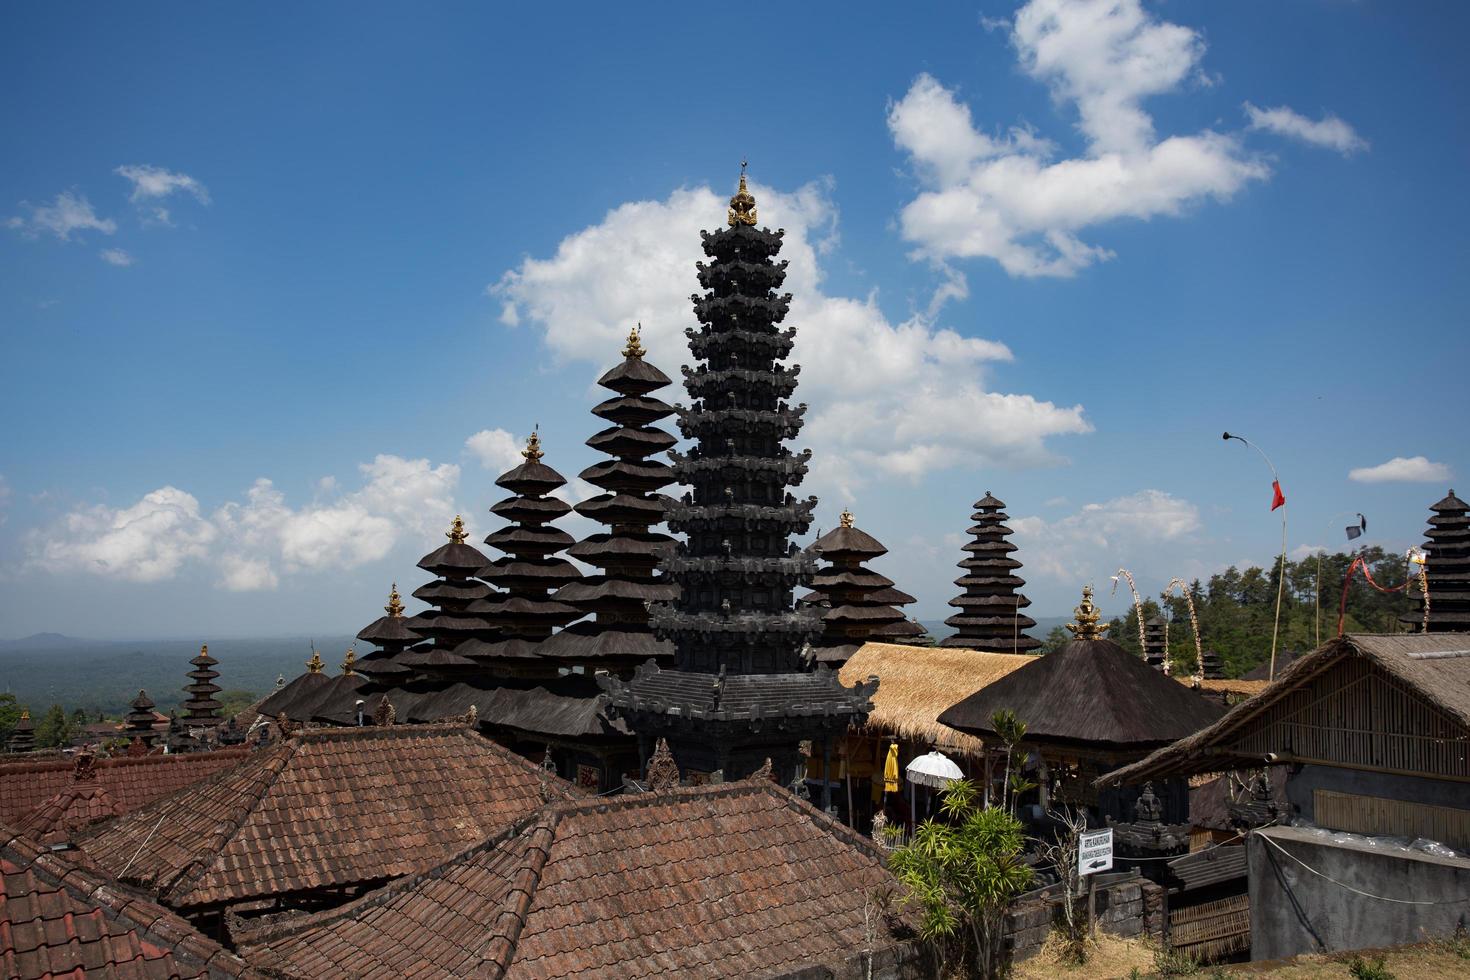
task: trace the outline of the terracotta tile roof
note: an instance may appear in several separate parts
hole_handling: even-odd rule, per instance
[[[517,821],[543,805],[542,785],[563,796],[571,785],[459,724],[328,729],[306,732],[281,741],[212,779],[82,835],[77,842],[98,864],[120,878],[149,888],[174,909],[229,904],[253,898],[373,882],[422,871]]]
[[[130,812],[237,763],[248,755],[248,750],[241,748],[214,752],[173,755],[125,756],[96,760],[96,783],[123,813]],[[76,764],[72,758],[52,758],[47,760],[0,764],[0,783],[6,790],[0,794],[0,822],[16,826],[40,808],[56,802],[73,787]]]
[[[270,925],[237,937],[243,955],[257,966],[294,976],[384,978],[407,975],[422,979],[474,976],[520,980],[580,977],[756,977],[803,966],[847,961],[865,949],[864,906],[875,919],[877,950],[895,948],[901,941],[869,898],[893,882],[873,844],[769,783],[747,782],[552,804],[527,821],[423,874],[402,880],[340,908]]]
[[[83,978],[186,978],[260,977],[244,961],[199,933],[183,919],[117,885],[110,880],[0,826],[0,976],[25,980],[56,977]]]

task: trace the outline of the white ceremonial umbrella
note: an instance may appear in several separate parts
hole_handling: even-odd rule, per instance
[[[945,789],[953,782],[963,778],[963,773],[953,761],[938,751],[932,751],[911,761],[906,768],[907,777],[910,782],[938,789]]]
[[[915,785],[921,785],[935,789],[944,789],[955,781],[963,778],[963,773],[953,761],[938,751],[932,751],[911,761],[906,768],[906,775],[909,782]],[[917,792],[912,792],[911,797],[911,824],[916,824],[916,804]]]

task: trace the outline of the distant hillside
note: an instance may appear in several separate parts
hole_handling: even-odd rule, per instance
[[[81,640],[42,633],[34,645],[29,638],[0,645],[0,691],[9,691],[35,712],[57,702],[69,711],[79,708],[111,714],[122,712],[142,687],[162,710],[166,712],[183,700],[189,659],[198,653],[198,643],[180,640],[116,642]],[[290,679],[300,673],[310,654],[311,637],[227,640],[210,644],[210,654],[219,660],[220,686],[227,690],[248,690],[260,696],[273,688],[278,674]],[[316,636],[317,647],[333,673],[353,638],[345,636]]]

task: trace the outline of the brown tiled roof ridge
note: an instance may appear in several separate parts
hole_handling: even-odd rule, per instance
[[[480,976],[498,980],[510,969],[549,854],[562,822],[577,815],[663,806],[678,798],[708,799],[764,795],[808,820],[837,839],[886,865],[886,853],[867,837],[817,809],[786,790],[762,778],[617,796],[555,801],[500,832],[449,857],[433,868],[395,880],[344,905],[310,914],[290,916],[258,929],[236,933],[232,923],[232,940],[237,947],[263,947],[335,921],[361,918],[377,907],[389,904],[403,893],[451,872],[468,859],[521,838],[527,838],[523,850],[511,850],[493,862],[510,880],[480,954]],[[264,960],[256,958],[257,965],[270,968],[268,948]]]
[[[55,886],[80,902],[105,909],[122,922],[159,946],[190,956],[210,970],[234,976],[257,977],[263,976],[234,953],[199,932],[174,913],[100,872],[63,857],[0,824],[0,848],[16,853],[25,865],[54,880]],[[73,855],[84,861],[85,855]]]

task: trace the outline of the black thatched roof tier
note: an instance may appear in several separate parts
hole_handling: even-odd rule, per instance
[[[577,506],[578,514],[609,526],[621,524],[646,527],[663,521],[665,500],[652,497],[637,496],[625,493],[602,495],[583,502]]]
[[[436,574],[438,579],[415,590],[413,596],[429,603],[433,608],[403,620],[402,628],[432,640],[433,646],[445,652],[470,637],[489,638],[493,636],[491,624],[467,610],[471,604],[495,595],[490,587],[473,579],[489,560],[482,552],[466,543],[468,533],[461,517],[456,515],[446,535],[450,541],[419,561],[419,566]],[[422,655],[413,658],[399,659],[399,663],[416,668],[453,668],[458,665],[422,663]],[[402,649],[394,640],[395,648]]]
[[[417,647],[404,652],[396,658],[399,663],[429,674],[456,673],[466,668],[475,668],[479,666],[475,661],[457,654],[457,645],[453,649],[440,646]],[[464,643],[472,643],[477,641],[468,638]]]
[[[411,629],[404,616],[404,607],[395,582],[391,588],[387,604],[383,607],[386,615],[377,619],[359,632],[357,638],[374,644],[390,656],[420,641],[424,636]]]
[[[580,475],[581,479],[604,490],[634,493],[648,493],[656,491],[672,482],[675,476],[670,466],[660,461],[649,460],[614,459],[597,463],[584,470]]]
[[[153,726],[156,719],[154,713],[155,703],[147,694],[145,690],[141,689],[130,704],[131,709],[124,717],[124,735],[141,737],[147,743],[157,736]]]
[[[307,663],[307,670],[268,696],[258,707],[259,713],[273,719],[284,713],[289,719],[299,719],[298,706],[316,697],[331,678],[322,671],[322,660],[314,650],[312,657]]]
[[[991,720],[996,711],[1011,710],[1026,726],[1026,742],[1086,748],[1104,747],[1111,750],[1147,751],[1194,733],[1219,718],[1225,709],[1152,668],[1107,639],[1074,639],[1062,648],[1002,677],[939,714],[939,723],[985,740],[995,735]]]
[[[618,426],[601,431],[587,440],[587,445],[595,450],[619,457],[640,457],[667,450],[677,444],[677,439],[672,435],[660,429],[644,426],[638,427]]]
[[[622,395],[645,395],[668,386],[672,381],[669,377],[642,357],[633,355],[634,346],[630,343],[624,350],[624,360],[599,377],[598,384]],[[635,350],[642,351],[641,342]]]
[[[463,603],[490,597],[495,592],[488,584],[472,579],[438,579],[427,583],[411,592],[412,596],[432,605],[439,606],[443,599]]]
[[[568,555],[581,561],[598,565],[635,565],[653,568],[659,561],[661,556],[672,549],[673,539],[667,535],[655,532],[620,531],[616,534],[606,533],[593,534],[567,549]]]
[[[1429,632],[1470,631],[1470,507],[1451,490],[1446,497],[1432,505],[1424,549],[1428,556],[1425,571],[1429,588],[1429,612],[1427,625]],[[1414,594],[1417,609],[1401,617],[1401,621],[1417,630],[1423,630],[1425,623],[1423,594]]]
[[[941,641],[941,645],[991,652],[1015,653],[1038,649],[1042,643],[1022,631],[1036,626],[1034,620],[1019,611],[1031,603],[1018,590],[1025,581],[1009,572],[1021,564],[1007,556],[1017,549],[1007,539],[1013,531],[1005,525],[1004,503],[988,491],[975,503],[972,518],[975,523],[968,531],[974,538],[961,549],[971,555],[958,564],[966,573],[955,582],[966,591],[948,603],[961,611],[944,621],[958,632]]]
[[[539,655],[549,659],[586,664],[593,663],[604,664],[613,669],[635,665],[651,657],[663,659],[672,657],[673,647],[669,641],[657,639],[647,624],[608,622],[600,624],[590,619],[566,626],[537,647]]]
[[[491,508],[502,516],[513,516],[517,522],[486,537],[485,544],[507,553],[484,566],[478,575],[504,590],[503,594],[471,604],[470,609],[491,621],[499,636],[487,639],[488,646],[478,648],[477,660],[495,659],[498,654],[508,660],[525,661],[519,641],[532,646],[547,637],[556,627],[576,619],[580,614],[576,608],[551,598],[552,591],[581,577],[572,563],[554,555],[574,542],[571,536],[547,523],[570,512],[568,503],[545,496],[567,483],[559,473],[544,463],[539,434],[533,431],[522,454],[526,461],[495,481],[518,495]]]
[[[496,661],[533,661],[538,659],[539,640],[518,638],[508,638],[500,640],[486,641],[475,639],[467,640],[454,649],[456,654],[486,664]]]
[[[437,575],[458,572],[465,576],[472,576],[489,561],[479,550],[461,541],[451,541],[426,555],[417,563],[418,567]]]

